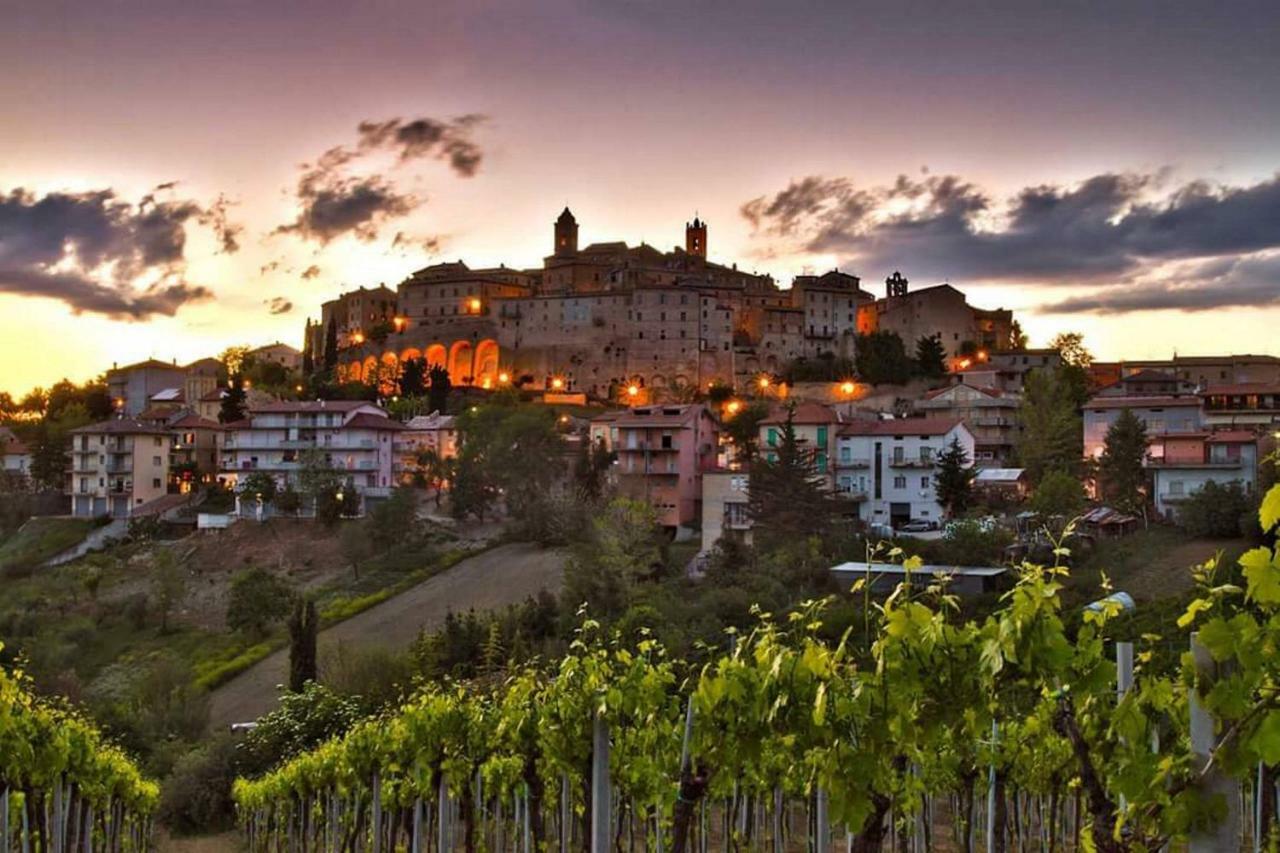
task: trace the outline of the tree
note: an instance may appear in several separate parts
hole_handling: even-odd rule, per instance
[[[261,568],[252,568],[237,573],[233,579],[229,590],[226,618],[227,628],[255,637],[263,636],[272,625],[285,618],[295,595],[292,589],[284,580]]]
[[[1235,538],[1253,526],[1254,506],[1239,483],[1233,482],[1222,484],[1209,480],[1178,506],[1177,521],[1191,536],[1211,538]]]
[[[253,471],[240,481],[238,491],[243,497],[256,499],[259,495],[264,504],[271,503],[277,496],[277,483],[273,475],[263,471]]]
[[[493,403],[473,408],[459,415],[456,422],[461,446],[452,491],[454,516],[474,515],[481,518],[500,493],[505,497],[506,506],[513,516],[522,519],[537,508],[560,474],[558,460],[563,448],[553,411],[544,406],[516,405],[510,397],[498,396]]]
[[[427,391],[430,409],[443,415],[447,413],[449,395],[451,390],[451,380],[447,369],[442,364],[434,364],[429,369],[427,377],[429,383]]]
[[[816,466],[815,451],[800,447],[794,428],[795,406],[791,403],[781,430],[780,440],[765,458],[756,460],[751,469],[749,479],[748,514],[752,522],[754,541],[762,551],[770,551],[788,541],[827,534],[836,508],[824,479]]]
[[[1100,493],[1104,499],[1117,508],[1127,512],[1140,513],[1145,509],[1146,474],[1144,464],[1148,449],[1148,440],[1145,423],[1127,408],[1122,411],[1106,432],[1103,452],[1099,460],[1098,474]]]
[[[956,437],[949,446],[938,454],[936,461],[935,490],[938,501],[943,506],[948,518],[962,513],[969,507],[972,497],[973,483],[977,473],[973,467],[965,449]]]
[[[404,397],[417,397],[426,393],[426,363],[423,358],[411,359],[404,362],[399,382],[400,395]]]
[[[234,374],[231,379],[228,387],[222,397],[218,418],[220,423],[225,424],[243,420],[247,413],[247,396],[243,386],[243,378],[238,374]]]
[[[304,378],[310,378],[315,371],[315,359],[313,351],[313,343],[312,324],[309,317],[306,322],[304,333],[304,344],[302,356],[302,363],[301,367]]]
[[[584,435],[579,445],[579,454],[574,466],[574,480],[580,495],[590,501],[597,501],[602,496],[608,471],[617,459],[617,454],[608,449],[602,438],[593,443]]]
[[[1069,383],[1065,381],[1061,369],[1038,369],[1029,373],[1025,379],[1020,414],[1023,429],[1018,442],[1018,456],[1032,483],[1037,485],[1048,472],[1055,470],[1078,475],[1083,455],[1081,418]]]
[[[326,327],[323,357],[323,367],[326,374],[331,376],[336,368],[338,356],[337,330],[334,321],[330,320]]]
[[[295,693],[303,691],[308,682],[317,681],[317,650],[318,616],[314,601],[308,597],[296,600],[288,625],[290,637],[289,672],[289,690]]]
[[[939,333],[927,336],[921,336],[916,343],[916,351],[915,360],[920,374],[927,377],[940,377],[946,373],[946,351]]]
[[[415,529],[417,522],[415,493],[410,488],[395,488],[388,499],[375,505],[369,514],[369,533],[381,550],[385,551],[398,542],[403,542]]]
[[[914,364],[906,353],[903,341],[897,333],[890,331],[877,331],[867,334],[859,334],[856,339],[856,369],[863,381],[873,384],[905,384],[910,378]]]
[[[1092,364],[1093,357],[1090,351],[1084,346],[1082,333],[1074,332],[1064,332],[1056,335],[1050,342],[1049,347],[1057,351],[1065,364],[1086,369]]]
[[[1078,514],[1085,506],[1086,498],[1083,485],[1078,477],[1061,470],[1054,470],[1047,473],[1042,479],[1032,495],[1030,506],[1033,511],[1045,516],[1060,516],[1071,518]]]
[[[160,633],[167,633],[169,629],[169,620],[173,610],[186,598],[187,580],[186,573],[179,565],[174,552],[165,546],[157,550],[152,559],[150,580],[151,596],[161,620]]]
[[[658,578],[665,562],[664,539],[654,509],[647,501],[618,497],[593,519],[589,541],[578,548],[566,568],[564,600],[573,609],[585,603],[592,614],[612,616],[622,613],[633,599],[637,585]]]
[[[68,463],[67,440],[62,431],[55,426],[50,426],[47,419],[42,419],[37,428],[29,475],[36,484],[50,490],[60,490],[65,486]]]
[[[259,719],[256,726],[244,735],[240,745],[243,764],[242,773],[250,777],[259,775],[302,752],[343,734],[365,714],[356,698],[342,696],[313,680],[298,691],[285,693],[280,699],[278,707]]]
[[[299,490],[305,495],[311,498],[316,513],[316,517],[323,525],[330,526],[336,523],[343,513],[343,502],[347,497],[344,491],[344,484],[341,474],[335,469],[321,450],[308,450],[300,454],[300,465],[298,475]]]
[[[745,404],[735,413],[724,415],[723,430],[734,446],[737,458],[746,468],[752,464],[758,453],[760,424],[769,414],[769,404],[762,400],[754,400]]]
[[[1009,348],[1015,350],[1025,350],[1028,346],[1029,340],[1021,325],[1016,319],[1011,322],[1010,333],[1008,343]]]

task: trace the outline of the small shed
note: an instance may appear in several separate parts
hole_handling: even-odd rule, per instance
[[[1100,537],[1117,537],[1130,534],[1136,530],[1139,524],[1139,519],[1106,506],[1101,506],[1093,509],[1081,516],[1081,524],[1085,531]]]
[[[1007,572],[1005,567],[923,565],[910,571],[910,580],[913,586],[926,586],[945,576],[950,578],[949,591],[963,595],[972,595],[996,591],[999,581]],[[838,583],[846,589],[860,579],[867,579],[873,591],[887,594],[908,578],[908,572],[900,564],[855,561],[835,565],[830,571]]]

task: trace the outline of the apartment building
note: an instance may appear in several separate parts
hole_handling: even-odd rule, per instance
[[[197,486],[215,483],[219,471],[220,455],[224,431],[221,424],[201,417],[192,410],[186,409],[175,413],[166,421],[165,427],[170,436],[170,478],[173,489],[181,493],[187,493]]]
[[[751,541],[751,522],[748,509],[750,476],[746,470],[734,470],[719,469],[702,473],[701,538],[701,551],[710,551],[723,536],[736,537],[749,545]]]
[[[384,409],[364,401],[283,401],[251,406],[246,420],[223,425],[225,434],[220,463],[221,479],[233,486],[239,478],[255,472],[267,472],[280,483],[297,485],[299,474],[310,460],[321,462],[350,480],[361,494],[367,497],[385,497],[395,484],[395,435],[405,429],[404,425],[390,418]]]
[[[859,518],[865,522],[898,526],[912,520],[942,521],[945,508],[938,502],[934,488],[937,456],[955,440],[960,442],[970,460],[974,458],[975,440],[969,429],[959,420],[933,417],[851,422],[839,426],[835,464],[836,492],[856,502]]]
[[[139,507],[166,494],[169,480],[170,434],[164,426],[134,418],[118,418],[72,430],[69,488],[72,499],[72,514],[79,517],[95,517],[107,515],[118,518],[127,518]]]
[[[776,448],[782,443],[785,425],[790,417],[798,446],[803,450],[812,452],[815,466],[824,477],[828,487],[832,487],[834,470],[832,464],[835,454],[837,431],[839,420],[835,410],[819,403],[805,401],[796,404],[791,408],[781,406],[775,407],[769,415],[761,421],[759,436],[759,451],[764,460],[775,461],[777,454]]]
[[[1194,395],[1161,395],[1139,396],[1124,395],[1108,396],[1099,394],[1087,402],[1083,411],[1083,440],[1085,457],[1095,459],[1100,457],[1105,446],[1105,437],[1110,427],[1126,408],[1145,423],[1148,434],[1152,439],[1167,434],[1177,435],[1201,432],[1204,427],[1200,398]]]
[[[1203,402],[1203,414],[1205,423],[1212,428],[1246,428],[1258,430],[1275,430],[1280,423],[1280,381],[1208,385],[1198,394]]]
[[[702,475],[715,467],[720,427],[708,408],[701,404],[635,407],[620,413],[611,413],[604,427],[603,438],[618,457],[612,473],[620,493],[629,497],[646,500],[657,510],[659,523],[678,532],[690,527],[701,517]]]
[[[413,417],[405,423],[402,431],[396,433],[393,440],[395,452],[395,473],[397,482],[406,484],[412,482],[414,475],[419,469],[418,461],[419,455],[426,451],[434,452],[442,460],[457,457],[458,441],[454,416],[433,412],[429,415]]]
[[[1225,430],[1219,432],[1161,436],[1154,440],[1146,466],[1153,478],[1152,497],[1157,513],[1174,521],[1179,505],[1209,482],[1224,484],[1237,481],[1246,492],[1252,492],[1256,484],[1259,456],[1258,437],[1250,430]]]
[[[1020,406],[1022,396],[993,387],[985,387],[963,384],[929,391],[914,403],[913,408],[924,416],[963,421],[973,435],[975,442],[973,457],[974,464],[980,468],[1001,468],[1009,465],[1021,430]]]

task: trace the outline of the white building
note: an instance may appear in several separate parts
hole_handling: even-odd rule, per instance
[[[31,461],[31,454],[29,450],[8,427],[0,427],[0,470],[25,478],[29,473]]]
[[[838,429],[836,465],[836,491],[858,502],[858,515],[864,522],[900,525],[912,520],[941,521],[945,512],[935,494],[936,458],[955,440],[959,441],[972,465],[975,447],[975,437],[961,421],[929,417],[874,421],[856,421],[844,424]]]
[[[289,483],[295,485],[309,453],[318,454],[328,466],[350,480],[358,492],[369,497],[385,497],[394,485],[395,435],[405,429],[404,425],[390,418],[384,409],[366,401],[323,401],[287,402],[267,403],[251,408],[245,420],[224,425],[225,435],[221,458],[222,479],[232,486],[240,478],[256,472],[268,472],[282,485]]]

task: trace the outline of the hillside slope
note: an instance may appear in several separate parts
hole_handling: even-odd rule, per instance
[[[521,543],[502,546],[467,559],[411,589],[320,633],[320,647],[337,642],[402,649],[414,641],[421,629],[439,627],[449,611],[492,610],[520,602],[543,589],[559,591],[566,553]],[[224,728],[235,722],[250,721],[271,710],[277,702],[277,687],[287,679],[288,649],[276,652],[211,693],[210,723],[213,728]]]

